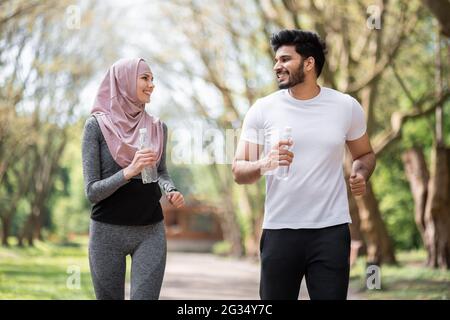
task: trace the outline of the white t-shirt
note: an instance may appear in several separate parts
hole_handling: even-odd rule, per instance
[[[292,127],[293,148],[294,158],[289,170],[288,180],[281,180],[272,175],[266,175],[266,195],[263,228],[268,229],[295,228],[321,228],[351,222],[349,211],[346,186],[343,169],[343,163],[346,140],[357,140],[367,131],[363,109],[360,104],[350,96],[329,88],[321,87],[320,93],[314,98],[307,100],[299,100],[292,97],[287,90],[280,90],[256,101],[245,116],[241,137],[245,141],[264,145],[264,134],[270,132],[277,137],[277,132],[281,134],[286,126]]]

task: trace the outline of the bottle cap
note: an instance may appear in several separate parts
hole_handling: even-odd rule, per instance
[[[147,128],[143,128],[139,129],[139,132],[140,134],[147,133]]]

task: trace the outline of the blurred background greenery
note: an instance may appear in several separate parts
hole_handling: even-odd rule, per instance
[[[230,165],[214,161],[173,161],[172,149],[177,140],[175,132],[215,129],[222,131],[240,128],[244,115],[256,99],[277,89],[272,71],[273,54],[268,43],[271,33],[286,27],[317,31],[327,43],[328,54],[320,84],[351,94],[360,101],[366,112],[369,133],[378,161],[367,195],[360,199],[349,198],[352,217],[352,285],[362,289],[366,262],[384,266],[382,291],[366,292],[368,298],[405,299],[448,299],[450,295],[450,138],[449,68],[450,54],[448,19],[450,6],[449,1],[365,0],[346,1],[296,0],[202,1],[186,0],[139,2],[113,1],[109,2],[56,0],[38,1],[6,0],[0,3],[0,219],[2,246],[0,250],[0,298],[93,299],[92,289],[73,295],[66,287],[67,265],[79,265],[82,273],[88,273],[86,246],[90,206],[84,194],[81,161],[81,139],[84,122],[89,113],[99,82],[109,65],[121,57],[144,57],[152,68],[156,81],[156,90],[146,110],[162,118],[169,126],[168,164],[173,179],[187,197],[222,209],[217,215],[224,233],[224,241],[217,250],[235,257],[257,257],[263,209],[264,181],[252,186],[238,186],[233,181]],[[208,147],[212,139],[200,141],[206,159],[215,159]],[[231,158],[234,150],[223,150],[224,155]]]

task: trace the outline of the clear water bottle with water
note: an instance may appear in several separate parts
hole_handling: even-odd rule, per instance
[[[156,166],[147,166],[142,170],[141,174],[143,183],[145,184],[155,182],[158,180],[158,175]],[[143,128],[139,129],[139,138],[140,150],[147,148],[153,149],[151,144],[148,138],[147,129],[148,128]]]
[[[287,180],[289,176],[289,166],[279,166],[277,169],[276,175],[277,179],[283,180]],[[282,135],[281,140],[287,140],[292,142],[292,128],[290,127],[285,127]],[[289,146],[282,146],[285,148],[289,150],[290,151],[292,151],[292,146],[288,147]]]
[[[268,157],[271,151],[273,144],[273,136],[271,131],[266,131],[264,134],[264,156]],[[269,171],[264,171],[264,175],[266,176],[273,175],[275,170],[267,170]]]

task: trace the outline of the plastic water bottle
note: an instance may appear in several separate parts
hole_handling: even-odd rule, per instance
[[[272,131],[266,131],[264,134],[264,156],[269,156],[270,153],[273,145],[273,138]],[[276,170],[267,170],[269,171],[265,171],[264,174],[266,176],[274,175]]]
[[[276,178],[282,180],[287,180],[289,175],[289,166],[279,166],[277,169]],[[285,140],[292,141],[292,128],[290,127],[285,127],[282,137],[282,140]],[[292,151],[292,146],[288,147],[289,146],[284,146],[284,148],[290,150],[288,151]]]
[[[142,170],[141,174],[143,183],[145,184],[155,182],[158,180],[158,175],[156,166],[147,166]],[[153,149],[149,141],[147,132],[147,128],[142,128],[140,129],[139,130],[139,138],[140,150],[147,148]]]

